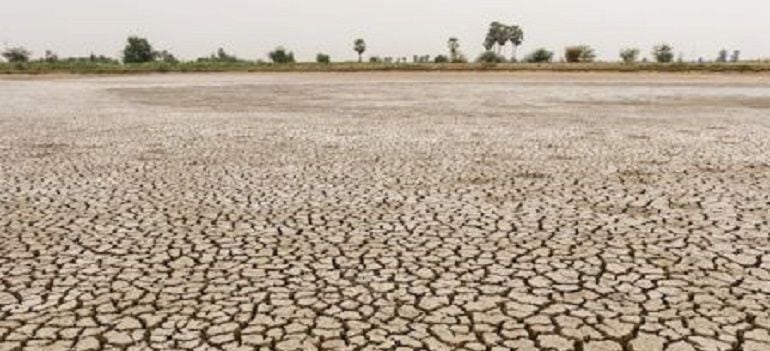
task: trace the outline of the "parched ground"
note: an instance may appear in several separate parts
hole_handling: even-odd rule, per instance
[[[470,73],[363,73],[359,74],[238,74],[20,78],[0,78],[0,350],[383,350],[770,351],[770,75],[540,74]]]

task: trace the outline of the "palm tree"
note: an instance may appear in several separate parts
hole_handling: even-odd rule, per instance
[[[491,36],[489,35],[488,34],[484,41],[483,45],[486,51],[492,51],[493,48],[495,44],[495,42]]]
[[[522,29],[517,25],[512,26],[508,27],[508,39],[512,44],[513,48],[512,49],[512,57],[511,62],[516,62],[516,57],[517,49],[523,42],[524,38],[524,34]]]
[[[496,21],[491,23],[483,44],[485,49],[488,51],[491,51],[495,45],[500,43],[500,39],[504,25]],[[498,51],[499,54],[499,48]]]
[[[494,31],[493,35],[498,46],[498,54],[501,53],[504,47],[509,40],[510,34],[510,27],[506,25],[498,23]]]
[[[364,40],[359,38],[354,41],[354,50],[358,53],[359,59],[359,63],[362,62],[362,55],[366,50],[366,44]]]
[[[450,53],[450,58],[451,62],[456,62],[458,58],[458,53],[460,45],[459,43],[459,39],[455,37],[451,37],[448,41],[448,46]]]

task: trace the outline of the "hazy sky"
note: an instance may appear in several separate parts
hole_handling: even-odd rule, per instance
[[[481,45],[488,23],[493,20],[520,24],[525,32],[525,42],[520,51],[525,53],[537,47],[547,47],[561,54],[563,46],[583,43],[592,45],[602,59],[615,60],[621,47],[640,47],[646,56],[652,44],[664,41],[673,44],[677,52],[689,59],[714,57],[720,48],[741,49],[745,58],[770,57],[770,0],[509,0],[505,1],[479,0],[269,0],[209,0],[0,0],[0,44],[27,46],[38,57],[48,48],[62,56],[97,54],[118,56],[129,33],[147,36],[157,49],[168,49],[180,57],[189,59],[210,54],[221,46],[243,58],[265,58],[267,52],[280,44],[292,49],[300,59],[310,60],[320,51],[331,54],[334,60],[353,60],[352,42],[357,36],[366,39],[369,47],[367,54],[396,57],[445,53],[447,37],[460,37],[462,51],[472,58],[483,50]]]

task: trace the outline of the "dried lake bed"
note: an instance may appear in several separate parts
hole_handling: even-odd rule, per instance
[[[770,350],[770,74],[697,74],[479,73],[189,74],[122,76],[0,76],[0,350],[530,350],[621,351]]]

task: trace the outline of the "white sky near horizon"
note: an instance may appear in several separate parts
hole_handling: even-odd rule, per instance
[[[279,45],[292,49],[300,60],[312,60],[317,52],[329,53],[334,61],[355,60],[352,41],[358,37],[366,39],[368,46],[367,56],[411,57],[415,54],[433,55],[446,53],[446,40],[453,35],[460,39],[462,51],[472,59],[484,50],[481,45],[488,23],[494,20],[519,24],[525,31],[525,40],[519,55],[543,46],[560,54],[566,45],[590,44],[602,60],[617,60],[619,49],[638,46],[647,57],[653,44],[668,42],[687,59],[713,59],[721,48],[741,49],[743,58],[770,58],[770,0],[647,0],[643,1],[601,0],[514,0],[504,1],[482,0],[327,0],[323,1],[299,0],[221,0],[217,1],[173,0],[0,0],[0,45],[28,47],[38,58],[46,50],[52,50],[60,56],[85,56],[92,53],[118,57],[128,35],[147,36],[156,49],[168,49],[180,58],[191,59],[212,54],[219,46],[245,59],[266,59],[267,52]]]

